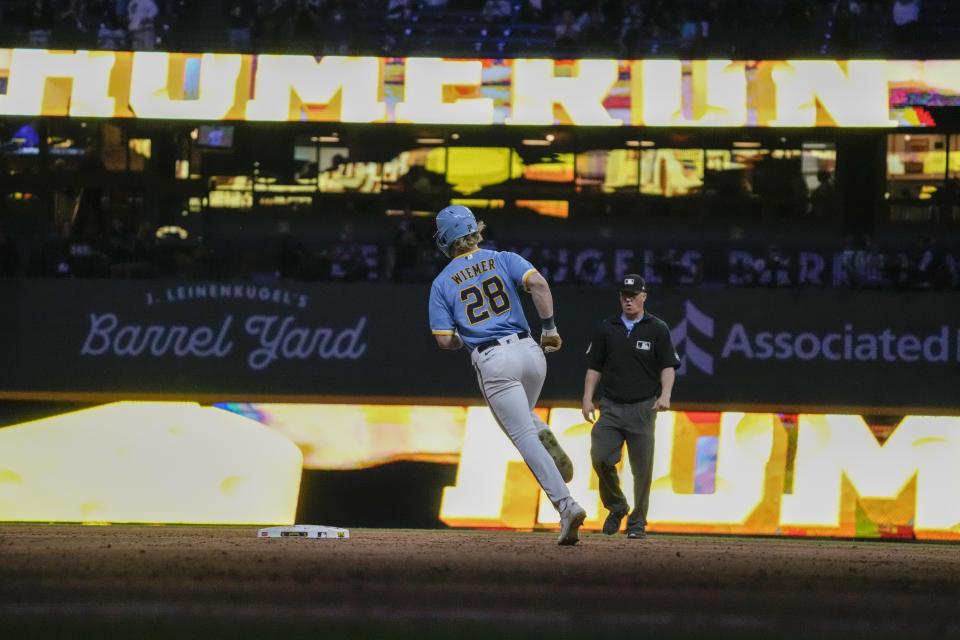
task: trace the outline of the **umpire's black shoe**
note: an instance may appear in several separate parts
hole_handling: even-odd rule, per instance
[[[633,539],[637,539],[646,538],[647,534],[645,530],[645,526],[641,525],[636,525],[628,528],[627,533],[627,537]]]
[[[605,535],[614,535],[619,531],[623,520],[626,516],[628,512],[617,512],[611,511],[604,522],[602,530]]]

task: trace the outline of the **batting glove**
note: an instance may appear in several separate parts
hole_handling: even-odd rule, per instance
[[[555,327],[554,329],[543,329],[540,338],[540,345],[545,353],[551,353],[559,350],[562,346],[563,341],[559,335],[558,331]]]

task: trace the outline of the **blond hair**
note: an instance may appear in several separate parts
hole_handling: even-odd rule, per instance
[[[487,225],[482,221],[477,221],[477,231],[454,240],[450,248],[452,256],[456,256],[476,249],[479,243],[483,241],[482,233]]]

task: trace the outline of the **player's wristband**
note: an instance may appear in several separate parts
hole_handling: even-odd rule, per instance
[[[553,330],[556,328],[554,316],[549,317],[541,319],[543,329],[548,331]]]

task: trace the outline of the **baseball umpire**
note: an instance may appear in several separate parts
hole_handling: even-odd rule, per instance
[[[660,319],[644,310],[647,293],[644,279],[638,274],[627,274],[620,283],[621,314],[603,320],[596,330],[587,352],[587,365],[582,402],[583,417],[593,424],[591,435],[591,461],[599,479],[599,490],[602,502],[610,512],[603,525],[603,532],[608,535],[616,534],[628,512],[627,535],[631,538],[645,538],[653,462],[656,411],[669,409],[676,368],[681,365],[668,326]],[[632,512],[621,490],[616,465],[620,462],[625,442],[634,479],[634,504]],[[594,396],[602,379],[599,404],[600,418],[594,419]]]
[[[579,529],[586,516],[585,510],[573,499],[566,484],[572,477],[573,465],[547,426],[533,412],[545,379],[546,365],[544,353],[558,350],[563,343],[555,326],[552,295],[547,281],[527,260],[512,252],[500,252],[479,248],[484,227],[466,206],[452,205],[441,210],[436,217],[436,245],[451,260],[432,283],[429,303],[430,326],[439,348],[454,350],[466,345],[484,398],[502,429],[511,440],[560,515],[559,545],[576,545],[579,541]],[[542,324],[539,345],[531,337],[518,292],[521,288],[530,293]]]

